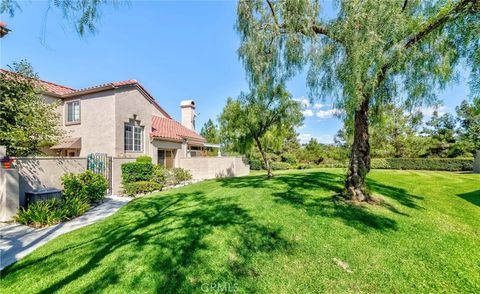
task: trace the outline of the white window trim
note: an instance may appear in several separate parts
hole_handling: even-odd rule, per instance
[[[75,100],[66,101],[65,104],[65,125],[71,125],[80,124],[81,122],[81,104],[80,99],[77,99]],[[73,103],[77,102],[78,102],[79,112],[79,116],[77,121],[68,121],[68,105]]]
[[[124,140],[123,145],[124,143],[124,149],[125,153],[143,153],[144,151],[144,127],[138,124],[139,123],[135,123],[129,122],[131,123],[125,123],[123,128]],[[132,150],[128,150],[127,151],[125,142],[126,138],[125,133],[125,127],[127,126],[131,126],[132,128],[132,143],[131,141]],[[135,150],[135,131],[138,127],[141,131],[140,142],[140,150]]]

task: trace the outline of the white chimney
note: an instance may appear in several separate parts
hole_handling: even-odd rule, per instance
[[[195,102],[192,100],[183,100],[185,101],[181,101],[180,105],[181,109],[181,113],[182,125],[189,129],[194,130],[195,130],[195,118],[197,115],[195,112]]]

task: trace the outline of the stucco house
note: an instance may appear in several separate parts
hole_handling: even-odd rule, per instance
[[[57,144],[43,150],[48,155],[68,157],[84,157],[92,153],[105,153],[109,156],[129,158],[147,154],[152,157],[154,162],[167,167],[177,167],[179,158],[202,156],[204,148],[220,148],[214,144],[208,144],[204,138],[195,132],[195,102],[191,100],[185,100],[180,103],[182,122],[177,122],[161,107],[147,90],[137,80],[129,80],[104,84],[81,89],[76,89],[42,80],[37,80],[38,84],[44,89],[43,96],[46,103],[58,103],[57,109],[60,118],[59,125],[65,132],[65,138]]]
[[[45,103],[54,104],[59,117],[58,125],[65,133],[64,138],[54,146],[45,147],[42,151],[48,156],[16,157],[12,168],[6,169],[0,166],[0,195],[10,195],[0,199],[0,207],[8,207],[8,214],[0,214],[0,221],[8,220],[17,213],[18,207],[26,203],[25,192],[45,187],[62,188],[61,177],[67,173],[79,173],[89,169],[89,154],[102,153],[109,157],[104,169],[100,171],[106,178],[109,184],[108,194],[123,194],[121,165],[125,163],[134,161],[137,156],[150,155],[155,163],[169,168],[178,167],[189,170],[194,180],[249,175],[249,167],[240,156],[221,156],[219,151],[216,156],[206,156],[205,148],[219,149],[220,145],[210,144],[195,131],[195,102],[191,100],[180,101],[181,123],[176,121],[163,109],[146,89],[137,80],[129,80],[104,84],[81,89],[75,89],[50,82],[36,79],[35,81],[42,89],[42,96]],[[0,147],[0,159],[6,154],[6,149]],[[8,71],[0,69],[0,74],[14,74]]]

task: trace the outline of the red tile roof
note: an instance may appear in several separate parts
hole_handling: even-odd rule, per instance
[[[7,26],[5,22],[1,21],[0,22],[0,37],[3,37],[9,33],[11,31],[5,26]]]
[[[167,139],[172,140],[181,141],[185,139],[192,139],[195,141],[206,142],[205,138],[204,138],[195,132],[185,127],[178,122],[172,119],[168,118],[163,118],[156,116],[152,116],[152,131],[150,134],[151,137],[156,138]]]
[[[47,92],[56,94],[60,95],[73,93],[78,91],[72,88],[60,85],[42,80],[38,79],[40,80],[37,80],[39,85]]]
[[[77,90],[69,87],[64,86],[42,80],[38,79],[36,81],[48,94],[52,94],[57,96],[60,98],[67,98],[85,94],[99,92],[116,88],[130,86],[135,86],[139,92],[141,92],[147,100],[151,102],[162,114],[169,118],[171,118],[169,114],[164,110],[141,84],[137,80],[133,79],[122,81],[103,84],[85,88]],[[0,69],[0,73],[12,74],[17,75],[16,73],[2,69]]]
[[[42,87],[46,92],[55,94],[59,95],[72,93],[76,91],[75,89],[68,87],[49,82],[39,79],[35,79],[35,83],[36,82],[38,86]],[[20,76],[22,75],[20,75],[10,71],[2,69],[0,69],[0,73],[6,74],[10,74]]]
[[[137,80],[131,79],[130,80],[114,82],[101,84],[100,85],[96,85],[80,89],[77,91],[86,91],[98,89],[108,87],[114,88],[115,87],[131,86],[139,84]]]

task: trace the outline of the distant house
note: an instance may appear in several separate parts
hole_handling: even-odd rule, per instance
[[[99,85],[78,90],[42,80],[38,80],[39,85],[44,89],[43,95],[46,103],[59,103],[57,110],[60,116],[59,124],[66,133],[66,138],[59,143],[43,150],[48,155],[54,155],[66,157],[85,157],[91,153],[105,153],[110,156],[117,157],[136,157],[142,155],[148,155],[152,157],[154,162],[169,168],[178,166],[178,159],[201,156],[206,148],[218,148],[218,145],[208,144],[204,138],[195,132],[195,102],[191,100],[182,101],[180,106],[182,119],[182,124],[176,121],[159,105],[148,91],[136,80],[130,80]]]

